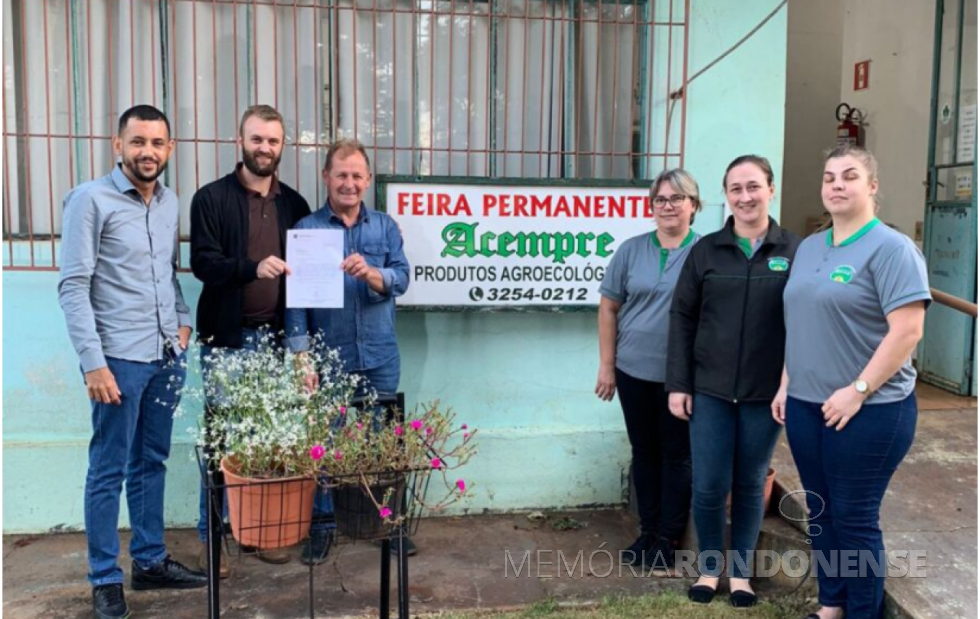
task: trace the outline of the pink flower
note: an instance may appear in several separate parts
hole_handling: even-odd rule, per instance
[[[468,429],[468,425],[464,423],[463,425],[462,423],[461,429],[466,430]]]
[[[340,450],[336,450],[334,453],[334,456],[335,460],[341,460],[343,456],[341,451]]]
[[[426,435],[431,435],[434,431],[435,430],[431,427],[427,427],[425,430]]]
[[[342,407],[339,407],[339,414],[341,415],[345,415],[347,410],[348,409],[344,406],[340,406]]]
[[[411,427],[415,430],[419,430],[422,428],[423,424],[421,420],[417,419],[416,419],[411,422]]]
[[[456,481],[456,485],[458,489],[463,494],[466,490],[466,484],[464,480],[460,479]]]
[[[463,436],[464,440],[469,438],[470,434],[468,433],[464,433]]]
[[[442,466],[442,462],[440,458],[434,458],[431,460],[431,464],[432,468],[436,468],[437,469],[441,467]]]
[[[359,422],[356,424],[356,428],[359,430],[362,430],[363,428],[363,424]]]
[[[382,507],[379,512],[380,517],[383,519],[389,518],[392,514],[392,510],[390,508],[386,507]]]
[[[403,428],[400,426],[398,426],[394,428],[394,433],[398,436],[402,436],[404,432]]]
[[[310,456],[313,460],[318,461],[324,456],[325,452],[325,448],[321,445],[314,445],[310,450]]]

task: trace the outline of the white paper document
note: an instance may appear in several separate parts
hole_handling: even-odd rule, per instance
[[[340,265],[344,258],[344,245],[343,230],[311,229],[294,229],[287,232],[286,261],[293,274],[286,277],[286,308],[342,308],[344,304],[343,288],[344,284],[344,275]]]

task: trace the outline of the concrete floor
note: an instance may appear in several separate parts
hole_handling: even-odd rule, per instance
[[[592,552],[623,548],[636,535],[635,519],[624,510],[572,511],[568,515],[589,525],[579,530],[555,530],[545,521],[531,521],[524,515],[478,516],[426,520],[415,538],[422,551],[410,560],[411,613],[468,608],[505,608],[529,604],[552,597],[564,600],[594,600],[609,594],[685,590],[692,579],[633,576],[628,570],[605,577],[591,575],[587,561]],[[888,548],[926,551],[928,578],[892,578],[887,587],[892,615],[918,618],[977,617],[977,400],[953,398],[926,388],[920,390],[920,415],[916,443],[891,484],[881,515]],[[91,617],[90,588],[86,581],[85,539],[82,534],[3,537],[3,618],[8,619],[77,619]],[[268,566],[251,557],[235,557],[232,577],[222,582],[222,617],[297,619],[308,616],[308,569],[295,560],[283,566]],[[316,617],[377,616],[379,550],[367,544],[340,546],[326,564],[314,570]],[[190,591],[128,592],[127,597],[135,618],[200,619],[206,615],[206,589]],[[168,530],[168,547],[176,559],[192,564],[199,548],[194,530]],[[799,485],[788,449],[783,441],[774,459],[778,483],[789,490]],[[786,535],[784,522],[769,535],[765,526],[760,544],[772,548],[790,547],[799,542]],[[558,549],[571,565],[581,549],[585,563],[570,579],[565,571],[558,578]],[[775,579],[756,585],[762,597],[787,595]],[[518,567],[526,550],[531,550],[531,562],[517,578],[507,561],[508,551]],[[609,569],[608,559],[598,553],[593,560],[593,572],[600,575]],[[535,551],[548,551],[552,565],[537,565]],[[128,556],[120,562],[128,573]],[[124,549],[129,535],[123,532]]]
[[[551,598],[593,600],[608,594],[685,590],[691,579],[633,576],[627,568],[621,577],[616,571],[603,579],[610,564],[603,554],[596,555],[591,576],[587,559],[594,550],[617,549],[631,542],[636,530],[633,517],[621,510],[569,513],[589,526],[578,530],[556,531],[545,521],[533,522],[523,515],[431,519],[424,522],[415,538],[421,552],[409,560],[411,610],[413,614],[438,610],[513,607]],[[91,617],[90,588],[86,581],[85,537],[80,534],[34,536],[5,536],[3,544],[3,618],[8,619],[74,619]],[[289,619],[308,617],[308,568],[295,560],[283,566],[265,565],[253,557],[232,557],[232,577],[221,582],[222,617],[227,619],[270,617]],[[380,549],[364,543],[341,546],[331,554],[331,560],[314,570],[316,617],[377,615]],[[130,592],[126,594],[135,618],[199,619],[206,616],[206,590]],[[168,547],[177,560],[192,563],[198,547],[194,530],[167,531]],[[564,569],[560,578],[557,552],[560,548],[571,565],[580,549],[584,557],[570,579]],[[532,550],[530,563],[516,577],[512,566],[520,567],[525,550]],[[534,558],[536,551],[554,550],[541,559],[556,564],[538,566]],[[128,574],[128,556],[121,563]],[[392,587],[393,612],[396,593]],[[124,548],[129,534],[123,533]],[[507,562],[508,550],[514,564]]]
[[[925,553],[925,577],[890,578],[886,585],[887,604],[893,616],[920,619],[978,617],[978,574],[977,459],[978,447],[976,398],[961,398],[927,385],[920,385],[917,391],[920,409],[915,442],[890,484],[881,511],[881,525],[888,551],[905,550]],[[801,488],[784,435],[773,458],[778,482],[786,491]],[[784,511],[803,514],[798,507],[784,504]]]

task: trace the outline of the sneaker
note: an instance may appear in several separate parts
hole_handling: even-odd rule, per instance
[[[207,586],[207,577],[205,573],[193,570],[174,560],[168,556],[158,564],[148,569],[143,569],[134,560],[132,564],[131,586],[133,590],[174,589],[193,589]]]
[[[312,530],[309,538],[303,547],[300,560],[303,564],[310,565],[318,565],[324,562],[327,558],[333,543],[333,529],[324,529],[322,530]]]
[[[657,538],[654,534],[643,532],[628,548],[620,551],[620,562],[624,565],[640,565],[644,559],[645,553],[649,555],[649,550]]]
[[[288,563],[291,559],[291,555],[288,549],[281,549],[263,550],[255,547],[247,546],[242,546],[243,553],[253,555],[259,560],[269,564],[276,564],[276,565]]]
[[[93,603],[95,614],[98,619],[128,619],[130,616],[130,612],[124,597],[123,585],[120,583],[97,586],[93,588]]]
[[[219,578],[224,579],[230,577],[230,565],[229,558],[225,549],[224,544],[220,544],[220,557]],[[208,545],[206,541],[201,543],[201,547],[197,559],[197,568],[206,574],[208,571]]]

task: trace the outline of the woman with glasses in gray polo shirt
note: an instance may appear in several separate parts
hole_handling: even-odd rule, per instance
[[[882,613],[887,564],[879,522],[880,505],[891,478],[913,442],[917,416],[915,372],[909,359],[922,335],[926,307],[931,302],[925,260],[911,239],[881,223],[876,217],[877,163],[870,151],[844,145],[833,150],[826,158],[822,189],[823,204],[833,219],[833,228],[808,237],[800,246],[783,298],[787,331],[786,361],[781,388],[771,407],[776,422],[786,425],[788,440],[805,490],[813,537],[814,561],[820,552],[825,563],[817,560],[820,610],[806,619],[877,619]],[[853,574],[843,573],[844,552],[856,552],[858,561]]]
[[[600,289],[599,325],[600,365],[595,393],[604,401],[610,401],[618,390],[632,452],[632,470],[640,520],[640,535],[622,554],[622,562],[647,567],[672,567],[675,547],[687,522],[690,506],[691,481],[690,446],[687,425],[669,414],[665,384],[669,311],[675,283],[690,250],[699,237],[690,229],[696,213],[701,210],[698,185],[690,174],[680,168],[662,172],[653,182],[650,193],[657,228],[626,240],[616,251],[605,273]]]

